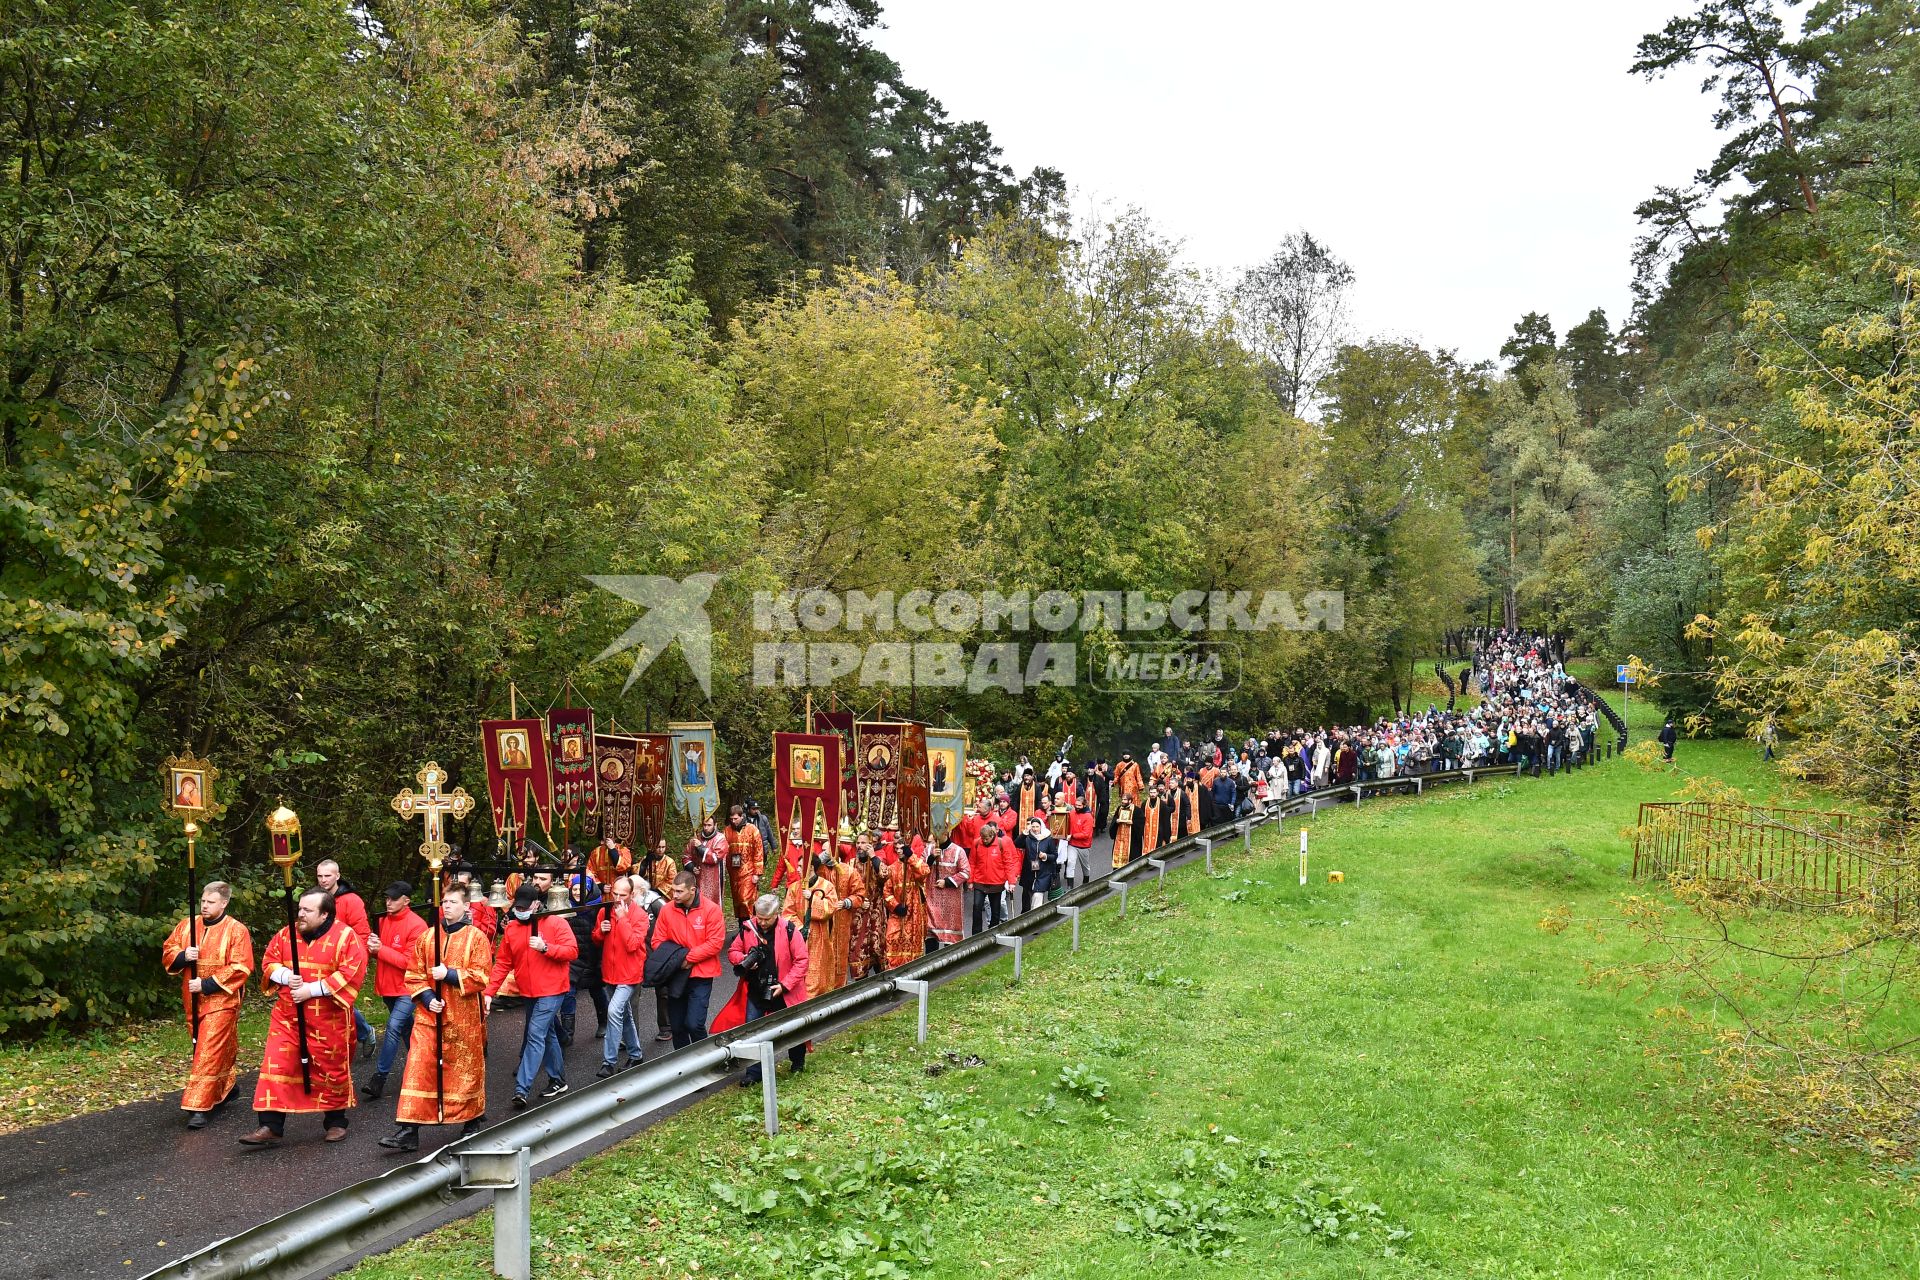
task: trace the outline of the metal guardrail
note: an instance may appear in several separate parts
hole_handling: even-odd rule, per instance
[[[1199,852],[1211,872],[1213,849],[1225,839],[1238,838],[1250,848],[1253,827],[1373,793],[1520,773],[1520,764],[1456,769],[1343,784],[1282,798],[1262,812],[1177,839],[1004,923],[877,976],[669,1053],[526,1111],[478,1134],[454,1141],[415,1162],[335,1192],[151,1271],[144,1280],[295,1280],[377,1244],[484,1190],[494,1192],[496,1216],[496,1271],[507,1276],[526,1275],[526,1219],[531,1166],[563,1154],[730,1077],[745,1061],[762,1061],[769,1132],[778,1127],[771,1063],[776,1053],[895,1008],[907,994],[919,997],[921,1040],[926,1038],[926,1004],[929,988],[1004,950],[1013,949],[1018,979],[1024,942],[1070,919],[1077,949],[1081,910],[1118,894],[1122,916],[1132,881]]]

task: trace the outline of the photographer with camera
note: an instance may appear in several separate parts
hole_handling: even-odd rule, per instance
[[[756,899],[752,917],[742,924],[729,949],[728,958],[747,995],[744,1019],[750,1021],[804,1000],[810,958],[807,939],[793,920],[780,916],[781,900],[773,894],[763,894]],[[803,1042],[790,1048],[789,1059],[794,1072],[804,1068],[807,1045]],[[739,1083],[745,1088],[760,1083],[762,1070],[757,1062],[746,1071]]]

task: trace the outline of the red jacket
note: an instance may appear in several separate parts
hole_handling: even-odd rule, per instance
[[[353,931],[364,944],[371,932],[368,914],[359,895],[349,890],[336,896],[335,913],[337,921]]]
[[[1011,841],[996,823],[983,824],[979,842],[970,860],[972,882],[976,887],[997,888],[1017,880],[1020,858]]]
[[[650,919],[645,909],[630,903],[624,920],[616,917],[611,907],[602,908],[596,920],[595,936],[601,941],[601,975],[604,982],[611,985],[638,985],[642,982],[647,954],[646,935]]]
[[[725,942],[725,927],[720,904],[706,898],[697,897],[690,911],[671,901],[662,906],[655,929],[655,941],[670,940],[688,948],[689,975],[694,978],[714,978],[720,974],[720,954]]]
[[[1093,843],[1094,829],[1094,815],[1089,811],[1076,810],[1069,816],[1068,827],[1068,843],[1073,847],[1079,849],[1089,849]]]
[[[775,941],[775,961],[778,980],[784,991],[783,998],[789,1006],[806,999],[806,982],[810,959],[807,939],[790,919],[783,918],[776,921],[773,930]],[[729,963],[738,965],[744,958],[749,946],[749,936],[759,936],[758,921],[750,921],[737,933],[728,953]]]
[[[970,854],[977,847],[980,828],[986,822],[977,811],[968,811],[955,825],[949,837],[951,841],[957,843]]]
[[[396,915],[387,912],[381,916],[376,927],[381,946],[374,956],[376,991],[381,997],[399,997],[408,995],[404,976],[412,959],[415,941],[426,931],[426,920],[409,908]]]
[[[514,975],[518,995],[529,998],[566,994],[570,988],[569,967],[579,949],[571,928],[565,920],[554,916],[539,916],[529,923],[523,923],[509,915],[495,957],[495,962],[485,995],[496,996],[509,971]],[[548,946],[545,952],[536,951],[529,945],[530,935],[536,927]]]
[[[492,941],[497,939],[499,923],[496,911],[485,899],[476,895],[469,898],[469,913],[473,924]]]

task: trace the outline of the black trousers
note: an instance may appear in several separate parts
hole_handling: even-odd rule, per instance
[[[256,1113],[260,1123],[276,1136],[284,1136],[287,1113],[280,1111],[261,1111]],[[348,1112],[343,1109],[324,1112],[324,1128],[347,1128],[349,1124]]]

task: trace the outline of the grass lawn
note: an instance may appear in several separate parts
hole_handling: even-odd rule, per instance
[[[1646,1049],[1654,1002],[1583,983],[1586,964],[1632,959],[1638,946],[1614,921],[1631,853],[1621,833],[1638,801],[1671,795],[1692,771],[1710,771],[1765,799],[1777,780],[1742,743],[1682,744],[1680,773],[1617,762],[1561,780],[1491,782],[1322,814],[1313,824],[1313,883],[1298,887],[1296,822],[1218,860],[1219,877],[1184,868],[1118,921],[1111,906],[1089,917],[1078,956],[1061,930],[1029,946],[1025,982],[1012,986],[1008,961],[936,991],[930,1045],[916,1046],[909,1012],[835,1038],[792,1085],[782,1075],[783,1137],[760,1135],[758,1091],[713,1099],[535,1189],[535,1270],[542,1275],[946,1276],[1913,1276],[1920,1250],[1912,1170],[1877,1166],[1847,1149],[1784,1141],[1703,1102],[1703,1082]],[[482,1214],[357,1268],[358,1278],[486,1274],[491,1221]],[[1575,924],[1556,934],[1539,923],[1562,908]]]

